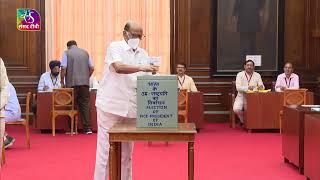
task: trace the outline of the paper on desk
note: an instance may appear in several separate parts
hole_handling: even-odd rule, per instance
[[[258,92],[262,93],[266,93],[271,91],[271,89],[266,89],[268,90],[259,90]]]
[[[320,111],[320,108],[311,108],[312,111]]]
[[[266,89],[268,90],[252,90],[254,91],[250,90],[246,91],[246,93],[266,93],[271,91],[271,89]]]

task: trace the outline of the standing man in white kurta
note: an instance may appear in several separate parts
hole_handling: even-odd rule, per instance
[[[103,78],[98,89],[96,101],[97,113],[98,133],[95,170],[94,175],[94,180],[105,180],[108,176],[108,169],[109,149],[110,147],[108,130],[116,123],[126,120],[136,120],[136,111],[137,109],[136,96],[137,76],[148,74],[152,74],[147,72],[157,72],[158,68],[150,65],[146,51],[139,47],[139,43],[143,36],[143,30],[139,25],[133,22],[128,22],[124,28],[123,35],[124,41],[112,42],[108,48],[106,57]],[[132,180],[132,157],[133,143],[122,143],[121,168],[121,179],[126,180]]]
[[[264,89],[264,87],[260,74],[256,72],[254,72],[255,65],[253,61],[251,60],[247,60],[244,64],[244,68],[245,70],[238,73],[236,77],[236,88],[238,92],[237,96],[234,103],[233,108],[234,112],[236,113],[240,120],[240,123],[242,126],[243,122],[243,117],[244,97],[244,93],[249,90],[253,91],[262,90]]]

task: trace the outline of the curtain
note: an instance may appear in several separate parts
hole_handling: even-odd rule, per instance
[[[46,57],[48,61],[55,59],[61,59],[62,54],[66,48],[66,44],[68,40],[76,40],[79,47],[87,50],[94,61],[95,67],[95,76],[100,79],[103,71],[104,59],[108,45],[113,41],[123,40],[122,34],[124,25],[128,21],[134,21],[140,24],[144,30],[145,37],[140,45],[143,48],[149,53],[149,56],[160,56],[162,61],[160,69],[160,73],[166,74],[170,73],[170,0],[81,0],[46,0]]]

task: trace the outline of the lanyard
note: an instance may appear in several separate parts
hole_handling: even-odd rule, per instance
[[[285,80],[287,88],[290,88],[291,80],[292,78],[290,76],[289,80],[289,84],[287,81],[287,78],[285,76]]]
[[[185,79],[185,76],[183,76],[183,81],[181,82],[179,77],[178,76],[178,81],[182,89]]]
[[[58,79],[59,78],[55,77],[55,82],[54,79],[52,77],[51,73],[50,76],[52,83],[54,87],[57,85]]]
[[[248,83],[248,87],[252,78],[253,74],[249,75],[249,78],[246,72],[245,75]]]

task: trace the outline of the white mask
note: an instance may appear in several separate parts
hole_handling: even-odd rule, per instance
[[[139,38],[135,38],[133,39],[129,39],[127,42],[129,46],[133,49],[137,49],[138,45],[139,47],[140,39]]]

